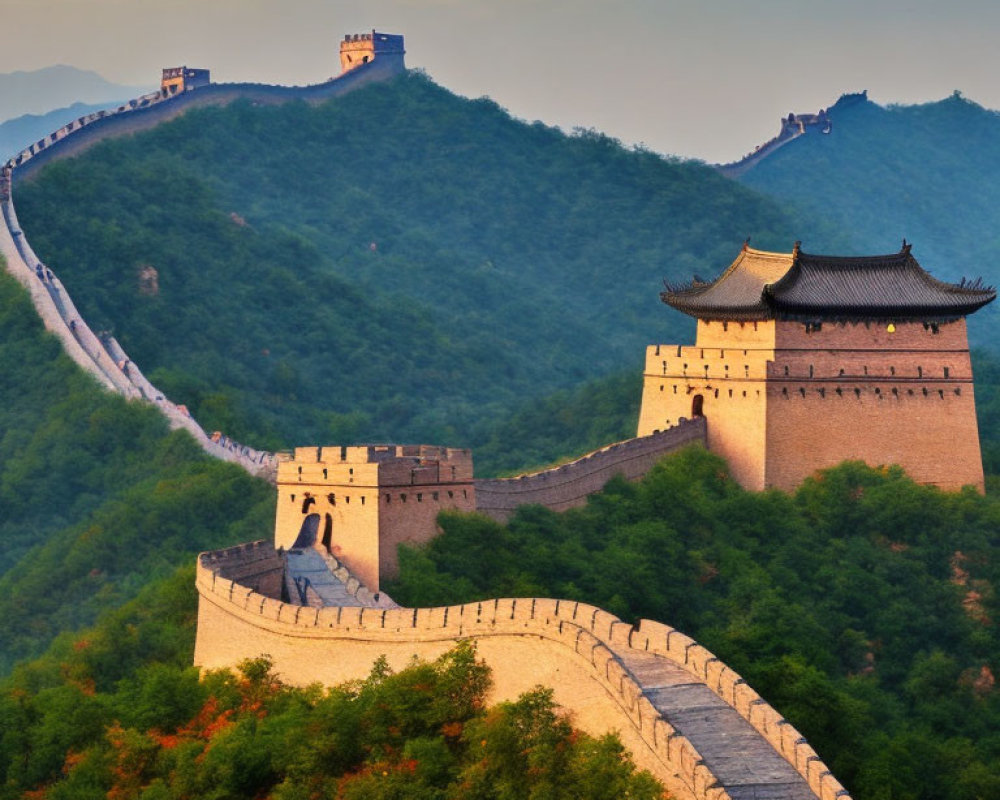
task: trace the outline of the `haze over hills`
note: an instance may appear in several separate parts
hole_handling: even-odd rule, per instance
[[[0,73],[0,122],[31,114],[39,115],[77,103],[93,105],[111,103],[123,98],[135,97],[150,89],[146,88],[120,85],[108,81],[95,72],[65,65],[55,65],[36,70]]]
[[[568,136],[549,127],[516,121],[489,100],[462,100],[415,72],[315,108],[300,104],[261,108],[245,103],[196,111],[138,136],[104,142],[79,158],[59,162],[17,189],[19,218],[38,255],[60,274],[91,326],[112,329],[127,351],[173,399],[188,405],[199,420],[251,442],[283,447],[304,441],[413,440],[471,444],[488,437],[485,428],[518,404],[640,362],[647,342],[685,338],[692,323],[668,312],[658,299],[662,278],[680,280],[729,264],[745,237],[787,248],[800,225],[777,204],[717,175],[711,168],[625,148],[594,131]],[[143,284],[139,274],[156,275],[155,286]]]

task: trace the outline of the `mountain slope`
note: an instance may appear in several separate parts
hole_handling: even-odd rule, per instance
[[[16,661],[40,652],[57,633],[92,623],[101,610],[130,599],[151,576],[165,574],[192,559],[197,550],[270,535],[274,499],[271,487],[236,467],[207,458],[186,433],[170,432],[159,412],[144,404],[131,404],[102,390],[61,352],[58,340],[44,332],[25,290],[4,272],[0,272],[0,619],[0,674]]]
[[[301,104],[262,108],[243,102],[228,108],[199,110],[137,137],[106,142],[78,159],[55,164],[17,192],[19,217],[36,251],[59,273],[93,327],[110,327],[136,361],[210,427],[223,427],[242,439],[274,446],[320,440],[419,439],[469,445],[489,437],[484,427],[515,404],[639,362],[647,341],[689,336],[690,322],[666,311],[658,299],[661,278],[716,271],[729,263],[745,236],[786,248],[795,237],[796,222],[774,204],[721,178],[708,168],[629,150],[593,131],[568,137],[557,130],[516,121],[490,101],[458,99],[416,73],[314,108]],[[156,290],[140,282],[155,269]]]
[[[950,281],[980,276],[993,285],[1000,281],[1000,115],[956,94],[946,99],[922,105],[882,107],[869,101],[835,105],[828,111],[834,127],[828,136],[813,132],[790,142],[739,178],[742,183],[809,212],[829,218],[850,241],[852,252],[897,252],[904,237],[913,244],[915,257],[936,277]],[[997,311],[989,306],[970,326],[974,341],[991,346],[989,331],[997,322]],[[804,248],[812,252],[834,251],[836,245],[822,234],[802,237]]]

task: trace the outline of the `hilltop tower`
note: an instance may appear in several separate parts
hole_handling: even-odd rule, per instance
[[[161,90],[164,96],[182,93],[189,90],[210,85],[210,69],[198,69],[182,66],[162,69]]]
[[[975,284],[950,284],[937,281],[921,268],[905,242],[898,254],[846,258],[802,253],[797,242],[792,253],[774,253],[745,248],[717,280],[669,288],[661,296],[665,303],[697,319],[696,346],[652,345],[647,350],[638,436],[673,426],[681,418],[706,417],[708,448],[726,458],[734,477],[747,489],[792,489],[813,472],[848,459],[861,459],[873,465],[900,464],[916,481],[954,490],[969,484],[984,489],[965,317],[995,298],[995,290]]]
[[[278,498],[274,546],[287,549],[313,547],[337,556],[371,592],[378,592],[380,579],[398,574],[397,545],[404,542],[414,544],[425,542],[437,535],[436,517],[441,510],[475,511],[472,456],[469,450],[429,446],[369,445],[352,447],[304,447],[279,457],[277,473]]]
[[[398,60],[402,68],[405,53],[403,36],[399,35],[380,33],[372,29],[371,33],[345,35],[340,44],[340,50],[341,70],[342,74],[370,62],[376,58]]]

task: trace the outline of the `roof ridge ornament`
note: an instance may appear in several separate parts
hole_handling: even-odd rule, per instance
[[[908,243],[904,236],[902,243],[901,253],[909,254],[911,249],[911,243]]]
[[[794,243],[792,255],[793,259],[797,259],[799,255],[801,247],[801,241],[797,239]]]

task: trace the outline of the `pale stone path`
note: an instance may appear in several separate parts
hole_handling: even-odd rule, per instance
[[[345,584],[332,573],[322,555],[313,548],[287,550],[286,555],[286,585],[293,603],[314,606],[361,606],[366,605],[349,593]]]
[[[666,658],[656,654],[627,651],[620,659],[644,689],[643,694],[673,727],[690,741],[733,800],[815,800],[816,796],[796,770],[734,709],[703,683],[697,682],[691,674]]]

